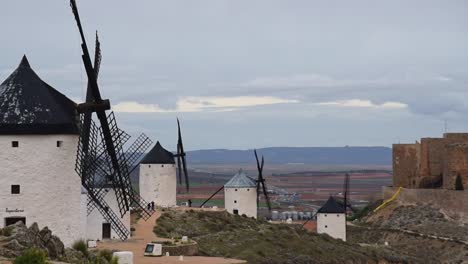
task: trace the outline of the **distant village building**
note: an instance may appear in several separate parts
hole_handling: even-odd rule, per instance
[[[443,138],[422,138],[421,142],[417,142],[413,144],[393,144],[393,184],[396,187],[413,188],[440,188],[452,190],[455,189],[455,183],[458,176],[460,178],[465,190],[468,188],[468,133],[445,133]]]
[[[97,208],[94,208],[89,214],[87,218],[87,224],[86,226],[87,230],[86,234],[87,234],[86,238],[90,240],[116,239],[120,239],[117,231],[112,228],[110,223],[107,222]],[[110,210],[116,212],[120,212],[119,211],[116,194],[114,189],[110,186],[103,186],[101,187],[105,193],[104,200],[109,206]],[[127,211],[122,218],[119,213],[118,213],[120,222],[124,225],[127,230],[130,230],[131,226],[130,219],[130,211]]]
[[[346,217],[345,210],[342,204],[338,203],[332,196],[326,202],[317,212],[317,231],[320,235],[324,233],[329,235],[334,238],[339,239],[346,241]]]
[[[140,163],[139,186],[140,194],[141,198],[147,202],[154,202],[156,206],[167,207],[171,207],[176,205],[177,181],[176,165],[173,153],[163,148],[158,141],[151,151],[144,157]]]
[[[257,198],[256,181],[248,176],[240,169],[224,186],[225,198],[225,208],[228,212],[232,214],[241,215],[245,214],[246,216],[251,217],[257,218]]]
[[[75,103],[40,79],[32,69],[25,55],[19,66],[0,86],[0,228],[21,221],[28,225],[37,222],[40,228],[47,226],[63,241],[66,246],[70,246],[75,240],[85,238],[83,204],[81,193],[81,181],[75,171],[75,162],[79,135],[78,130],[78,117]]]

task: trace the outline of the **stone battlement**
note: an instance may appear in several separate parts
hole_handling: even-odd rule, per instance
[[[445,133],[443,138],[422,138],[421,141],[413,144],[393,144],[393,182],[394,186],[400,186],[406,188],[442,188],[450,190],[455,189],[455,179],[459,174],[465,189],[468,189],[468,133]]]

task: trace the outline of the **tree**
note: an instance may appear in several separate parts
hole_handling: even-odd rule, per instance
[[[455,190],[464,190],[464,188],[462,180],[460,174],[457,174],[457,176],[455,182]]]

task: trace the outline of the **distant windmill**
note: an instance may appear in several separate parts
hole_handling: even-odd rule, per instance
[[[206,200],[200,205],[200,209],[202,207],[216,195],[226,187],[234,187],[238,186],[239,188],[246,187],[245,183],[242,182],[242,180],[249,179],[249,181],[252,181],[252,184],[255,184],[256,190],[256,208],[259,208],[260,195],[263,191],[265,197],[268,209],[271,211],[271,207],[270,200],[268,195],[267,188],[265,183],[265,179],[263,177],[264,157],[262,157],[261,163],[258,157],[256,150],[254,150],[254,154],[255,154],[258,173],[257,179],[253,183],[253,179],[247,177],[243,174],[242,170],[231,179],[226,185],[222,186],[218,189]],[[235,185],[239,183],[239,179],[242,183],[241,185]],[[238,205],[241,206],[245,206],[249,207],[249,205]],[[233,186],[230,186],[232,182]],[[252,201],[253,203],[253,198]]]
[[[267,206],[269,211],[271,211],[271,206],[270,201],[265,183],[265,178],[264,180],[263,176],[264,158],[262,154],[261,163],[259,160],[256,149],[254,152],[256,160],[258,172],[258,176],[256,181],[257,185],[257,207],[259,207],[260,189],[261,188],[266,200]]]

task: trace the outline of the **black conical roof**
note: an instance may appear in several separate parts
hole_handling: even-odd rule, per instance
[[[318,213],[346,213],[342,204],[338,203],[334,197],[330,196],[326,203],[318,210]]]
[[[140,163],[143,164],[175,164],[175,161],[173,153],[163,148],[159,142],[159,140],[149,153],[147,153]]]
[[[43,81],[39,77],[31,68],[26,56],[24,56],[19,66],[0,86],[0,134],[74,134],[78,133],[76,104],[65,96]]]

